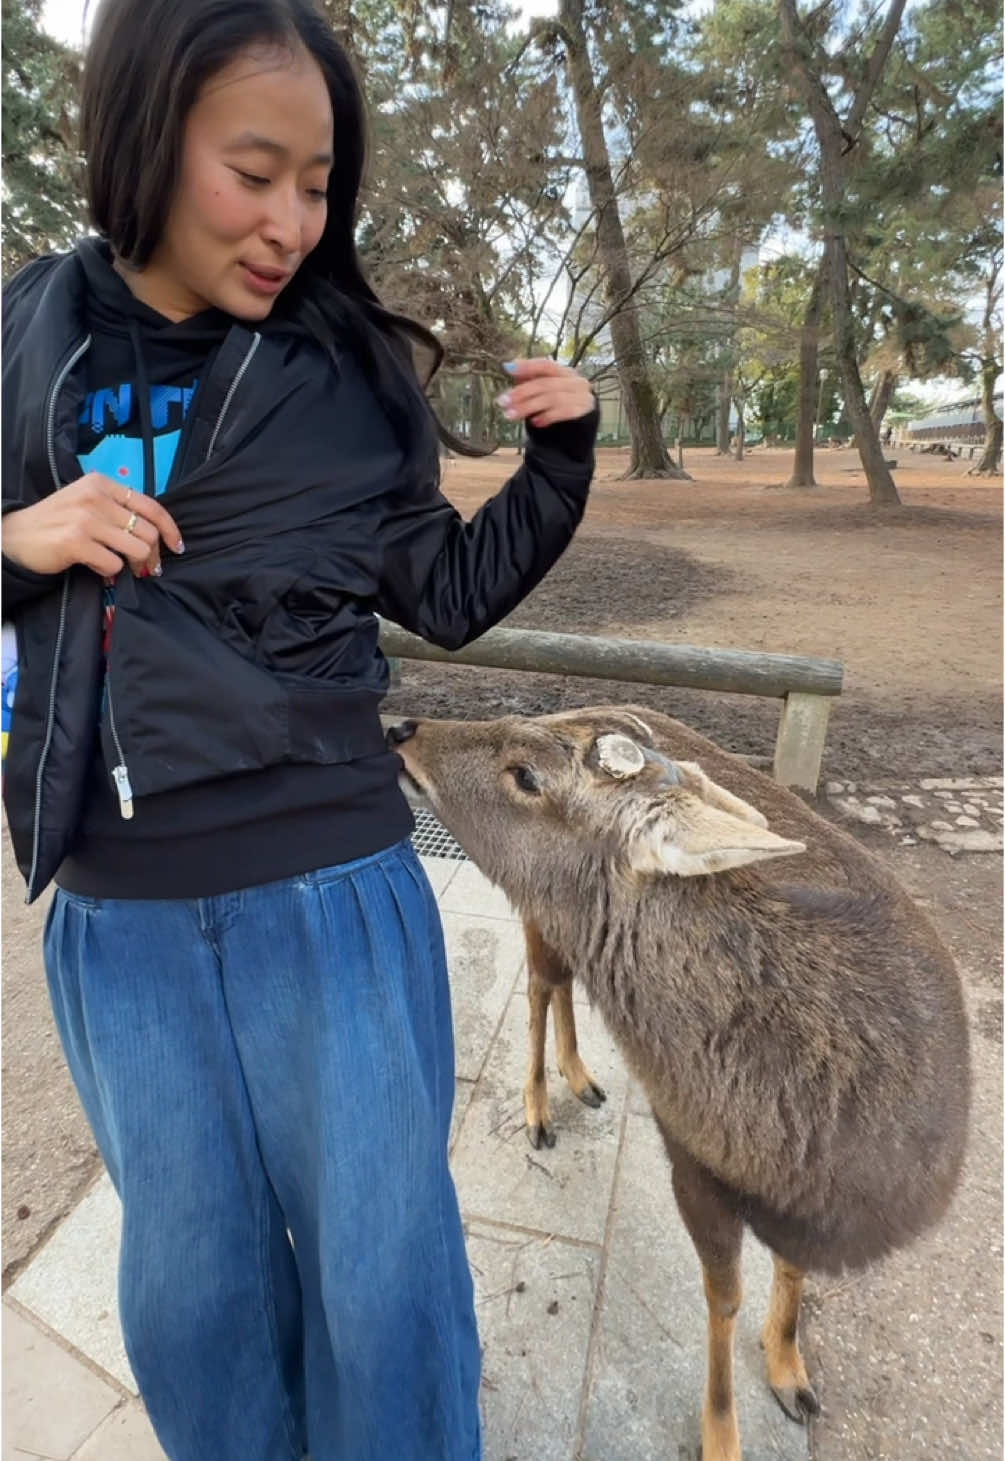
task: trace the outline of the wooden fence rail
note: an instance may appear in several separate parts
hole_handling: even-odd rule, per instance
[[[843,666],[838,660],[708,648],[687,645],[505,628],[494,628],[460,651],[445,651],[387,621],[380,620],[380,645],[388,659],[408,659],[774,697],[783,701],[774,759],[774,775],[780,783],[816,793],[831,701],[842,690]]]

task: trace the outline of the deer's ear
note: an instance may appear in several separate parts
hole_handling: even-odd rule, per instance
[[[666,799],[664,814],[647,826],[631,843],[630,864],[633,870],[642,873],[672,874],[680,877],[706,875],[768,859],[799,854],[806,850],[804,844],[781,837],[764,827],[704,802],[692,794],[677,795]]]
[[[704,772],[699,764],[694,762],[677,762],[676,764],[685,784],[695,791],[707,802],[746,821],[762,827],[767,827],[767,820],[759,810],[711,780]]]

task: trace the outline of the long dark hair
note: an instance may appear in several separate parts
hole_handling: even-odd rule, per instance
[[[81,101],[81,140],[87,163],[87,194],[92,223],[122,259],[140,269],[148,263],[163,232],[178,180],[185,120],[208,79],[250,46],[261,44],[304,48],[317,61],[327,85],[334,118],[335,155],[328,185],[327,219],[322,237],[280,297],[282,314],[297,319],[327,348],[346,343],[358,355],[405,451],[426,453],[433,425],[453,446],[463,448],[434,418],[423,393],[443,358],[443,349],[433,334],[417,322],[384,308],[363,274],[354,239],[358,195],[366,161],[367,130],[365,100],[353,64],[313,0],[99,0],[86,56]]]

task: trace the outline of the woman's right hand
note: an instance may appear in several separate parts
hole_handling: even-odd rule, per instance
[[[137,576],[160,575],[161,543],[177,554],[185,550],[175,521],[154,498],[137,492],[100,473],[90,472],[31,506],[11,511],[3,517],[2,553],[17,565],[40,574],[56,574],[75,564],[83,564],[108,580],[116,576],[127,562]]]

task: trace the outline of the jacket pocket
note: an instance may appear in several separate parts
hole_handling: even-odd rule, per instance
[[[277,673],[241,653],[158,585],[140,585],[137,592],[126,589],[117,602],[108,673],[108,703],[114,706],[115,736],[107,709],[102,720],[103,748],[108,769],[124,762],[134,798],[287,763],[334,764],[377,753],[385,748],[377,710],[379,694],[353,685],[308,676]]]
[[[378,711],[381,694],[361,687],[307,676],[276,675],[286,698],[286,742],[283,759],[290,763],[339,764],[382,753],[387,749]]]
[[[286,738],[286,697],[269,676],[217,636],[167,593],[133,592],[125,585],[117,597],[107,674],[107,692],[101,730],[106,766],[125,765],[134,798],[262,768],[281,760]]]

